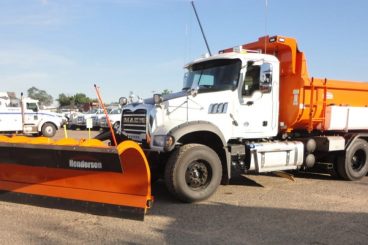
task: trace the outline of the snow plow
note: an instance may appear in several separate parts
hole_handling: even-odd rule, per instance
[[[78,140],[67,138],[56,141],[44,137],[30,138],[22,136],[0,136],[0,199],[6,201],[24,202],[43,206],[49,202],[54,207],[71,210],[82,210],[91,213],[129,218],[143,220],[145,213],[152,203],[153,199],[151,195],[150,178],[150,170],[144,153],[138,144],[131,141],[124,141],[116,147],[108,146],[96,139]]]

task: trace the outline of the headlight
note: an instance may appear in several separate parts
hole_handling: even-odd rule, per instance
[[[153,145],[158,147],[162,147],[166,150],[170,149],[173,145],[175,141],[173,136],[169,135],[157,135],[153,137]]]
[[[125,97],[121,97],[119,100],[119,104],[122,106],[126,105],[128,102],[127,98]]]

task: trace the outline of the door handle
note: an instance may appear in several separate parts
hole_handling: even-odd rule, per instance
[[[249,101],[245,104],[248,106],[250,106],[254,104],[254,102],[253,101]]]

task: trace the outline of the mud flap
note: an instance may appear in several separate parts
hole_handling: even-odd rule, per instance
[[[70,139],[65,139],[58,142],[52,142],[48,139],[38,138],[15,137],[9,138],[0,136],[0,188],[1,194],[0,199],[7,201],[11,200],[39,205],[50,203],[50,207],[63,208],[73,210],[80,210],[92,213],[113,216],[120,216],[129,213],[128,218],[143,219],[146,212],[152,202],[149,167],[145,155],[139,145],[131,141],[125,141],[116,147],[107,147],[97,140],[86,141],[81,143]],[[66,207],[69,202],[70,208]]]

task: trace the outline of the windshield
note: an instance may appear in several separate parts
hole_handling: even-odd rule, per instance
[[[195,64],[188,68],[188,72],[184,75],[184,83],[183,90],[191,89],[192,85],[199,88],[199,90],[204,90],[208,89],[213,90],[222,90],[235,89],[238,83],[241,66],[241,61],[238,59],[218,59]]]
[[[111,110],[110,114],[121,114],[121,109],[114,109],[112,110]]]

